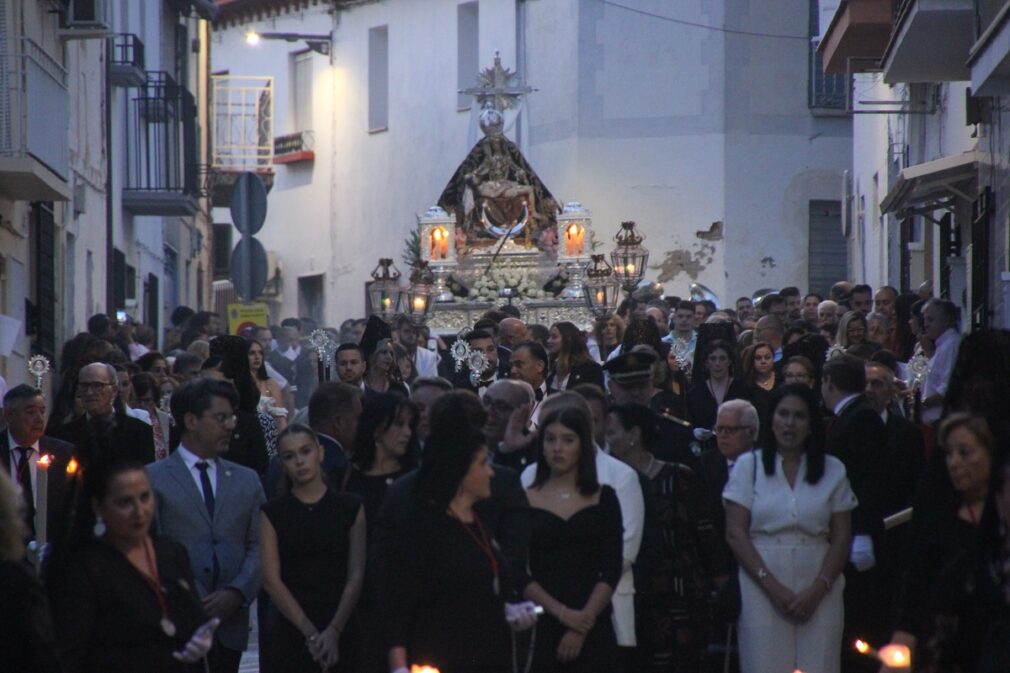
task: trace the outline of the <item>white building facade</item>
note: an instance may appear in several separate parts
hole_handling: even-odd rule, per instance
[[[559,202],[580,201],[591,210],[600,251],[609,251],[621,220],[636,220],[651,254],[648,278],[661,281],[669,294],[687,296],[689,282],[703,283],[728,303],[755,290],[793,285],[823,290],[846,274],[845,241],[840,227],[842,177],[851,157],[851,119],[840,112],[840,98],[812,61],[811,38],[817,35],[818,6],[808,0],[696,2],[573,0],[529,1],[388,0],[365,2],[233,0],[223,4],[214,26],[212,71],[221,78],[256,77],[273,83],[272,137],[303,134],[262,148],[259,158],[233,167],[258,170],[271,185],[266,225],[257,236],[272,255],[271,318],[304,314],[331,325],[365,312],[364,284],[379,257],[399,257],[418,215],[436,202],[449,178],[478,137],[473,105],[456,91],[473,84],[478,70],[491,65],[496,52],[537,91],[526,97],[507,131]],[[264,39],[254,48],[244,42],[247,32],[329,36],[333,47],[329,56],[309,50],[307,39]],[[229,211],[220,207],[213,212],[222,245],[228,245]]]

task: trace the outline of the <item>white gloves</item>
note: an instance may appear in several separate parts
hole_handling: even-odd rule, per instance
[[[855,535],[852,541],[849,560],[855,567],[858,571],[863,572],[875,566],[876,564],[872,539],[869,535]]]

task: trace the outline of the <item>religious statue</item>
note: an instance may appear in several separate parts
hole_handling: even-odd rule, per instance
[[[513,84],[516,74],[501,66],[500,58],[496,56],[494,68],[488,69],[479,75],[482,85],[465,91],[475,96],[482,107],[479,119],[481,128],[485,135],[472,149],[453,175],[437,203],[448,212],[455,214],[457,226],[465,232],[468,242],[491,241],[523,233],[523,243],[528,247],[552,238],[546,234],[554,229],[560,208],[554,198],[537,176],[516,145],[504,135],[503,111],[514,105],[515,99],[531,89]]]

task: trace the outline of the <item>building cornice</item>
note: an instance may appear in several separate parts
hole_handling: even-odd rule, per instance
[[[358,5],[375,3],[383,0],[217,0],[218,13],[213,25],[217,30],[274,17],[282,16],[314,7],[323,6],[328,6],[337,11],[350,8]]]

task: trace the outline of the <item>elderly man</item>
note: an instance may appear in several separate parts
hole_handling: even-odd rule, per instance
[[[500,321],[498,326],[499,330],[499,339],[500,345],[511,350],[517,345],[527,340],[528,334],[526,324],[520,319],[513,317],[509,317]]]
[[[952,302],[940,299],[930,299],[922,309],[924,338],[932,343],[935,349],[929,361],[929,370],[923,383],[921,420],[925,424],[931,424],[940,419],[942,407],[960,340],[958,330],[958,309]]]
[[[889,286],[882,286],[876,292],[874,296],[874,308],[875,312],[881,313],[893,320],[895,313],[895,304],[898,294],[897,290],[893,287]]]
[[[838,303],[833,300],[828,299],[821,302],[820,303],[817,308],[817,319],[819,324],[836,323],[838,318],[838,313],[839,307]]]
[[[528,431],[528,419],[536,401],[533,387],[524,381],[508,379],[490,384],[481,400],[487,415],[482,431],[493,456],[493,463],[521,471],[529,463],[535,463],[536,435]]]
[[[48,531],[54,531],[63,510],[63,500],[66,487],[66,467],[76,451],[72,444],[44,435],[47,410],[44,396],[40,390],[22,383],[7,391],[3,398],[3,415],[7,429],[0,437],[0,466],[20,485],[25,505],[23,514],[27,530],[35,537],[35,512],[38,506],[38,461],[42,455],[50,455],[47,504]]]
[[[756,408],[748,401],[741,399],[735,399],[724,402],[718,409],[716,424],[714,428],[717,450],[704,452],[699,460],[701,473],[708,491],[712,516],[721,538],[725,538],[725,512],[722,500],[722,492],[738,457],[754,449],[759,433],[759,417]]]
[[[153,430],[151,426],[116,409],[114,404],[118,391],[117,375],[113,366],[103,363],[93,363],[83,367],[79,372],[76,391],[84,411],[84,415],[57,428],[52,436],[76,445],[82,465],[85,469],[95,458],[110,459],[131,459],[145,464],[153,462],[155,458]]]

